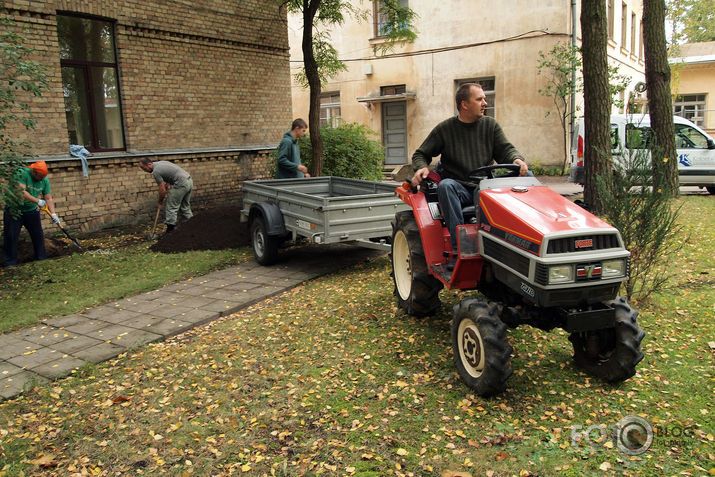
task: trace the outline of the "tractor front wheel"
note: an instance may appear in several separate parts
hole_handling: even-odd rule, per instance
[[[455,308],[454,316],[451,322],[451,333],[453,354],[458,373],[467,386],[481,396],[491,396],[503,392],[506,388],[506,382],[513,372],[510,359],[513,351],[506,338],[506,331],[507,327],[498,317],[496,304],[483,302],[473,298],[469,298],[461,301]]]
[[[637,364],[642,360],[644,356],[640,346],[645,334],[640,328],[637,321],[638,312],[629,306],[624,296],[607,303],[615,309],[616,317],[616,323],[614,328],[586,332],[572,333],[569,337],[574,349],[574,360],[577,366],[607,382],[617,382],[626,380],[634,375]]]
[[[404,211],[397,213],[393,229],[391,257],[392,261],[392,272],[395,288],[394,293],[398,300],[398,306],[407,313],[414,316],[425,316],[432,315],[438,311],[441,305],[439,298],[439,292],[443,286],[441,282],[428,273],[427,265],[418,227],[411,211]]]

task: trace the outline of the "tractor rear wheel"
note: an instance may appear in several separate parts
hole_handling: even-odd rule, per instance
[[[624,296],[607,303],[614,308],[616,313],[616,323],[614,328],[576,333],[572,333],[569,337],[574,349],[574,360],[577,366],[607,382],[617,382],[626,380],[634,375],[637,364],[642,360],[644,356],[640,346],[645,334],[640,328],[637,321],[638,312],[629,306]]]
[[[424,252],[416,222],[411,211],[402,211],[397,214],[393,228],[391,257],[392,261],[392,274],[395,286],[394,293],[398,300],[398,307],[413,316],[425,316],[432,315],[438,311],[441,305],[439,298],[439,292],[443,286],[441,282],[429,274]]]
[[[454,316],[451,322],[452,347],[456,366],[460,376],[467,386],[481,396],[491,396],[503,392],[506,388],[506,382],[513,372],[510,359],[513,351],[507,340],[506,333],[507,327],[499,318],[496,304],[470,298],[461,301],[455,308]]]

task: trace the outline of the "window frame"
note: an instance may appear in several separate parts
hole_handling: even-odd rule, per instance
[[[383,38],[387,36],[390,32],[382,31],[382,26],[386,24],[380,19],[379,9],[381,0],[373,0],[373,32],[374,38]],[[399,0],[400,4],[405,8],[409,8],[409,0]]]
[[[90,120],[91,144],[80,144],[91,152],[109,152],[126,150],[126,139],[125,122],[123,109],[118,52],[116,41],[117,21],[113,19],[91,15],[85,15],[74,12],[58,11],[55,17],[69,17],[102,22],[110,24],[112,33],[112,54],[115,62],[88,60],[66,59],[60,57],[60,72],[67,68],[78,70],[82,73],[85,84],[83,92],[86,96]],[[100,147],[100,136],[98,126],[98,118],[94,93],[91,80],[96,79],[93,68],[113,68],[116,85],[117,95],[116,99],[119,117],[119,126],[121,133],[121,147]],[[57,23],[58,42],[60,33],[58,18]],[[69,125],[67,123],[67,130],[69,135]],[[64,89],[64,79],[62,83]]]
[[[707,110],[707,93],[692,93],[690,94],[681,94],[676,96],[673,100],[673,114],[687,119],[700,127],[703,127],[705,123],[705,113]],[[688,116],[686,112],[686,108],[691,106],[693,107],[692,115]],[[696,98],[694,99],[685,99],[687,98]]]
[[[319,122],[321,127],[326,126],[335,127],[337,122],[342,119],[341,95],[340,91],[333,91],[329,92],[323,92],[320,94],[319,113]],[[338,102],[331,102],[323,103],[322,100],[326,98],[333,99],[334,96],[337,96]],[[336,110],[338,110],[338,115],[330,114]],[[324,119],[323,114],[324,110],[326,114]]]

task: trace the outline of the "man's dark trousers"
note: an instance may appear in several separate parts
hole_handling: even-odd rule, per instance
[[[39,210],[24,212],[15,219],[9,209],[6,207],[4,213],[4,233],[3,256],[3,262],[5,266],[17,265],[18,255],[18,245],[19,237],[22,226],[25,226],[32,240],[36,260],[43,260],[47,258],[44,240],[44,235],[42,227],[41,218]]]

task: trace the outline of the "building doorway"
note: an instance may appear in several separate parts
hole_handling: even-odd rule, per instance
[[[382,102],[382,130],[383,146],[386,148],[385,153],[385,165],[399,165],[408,163],[407,150],[407,132],[406,101]]]

